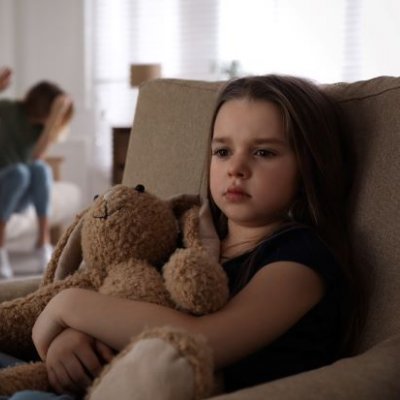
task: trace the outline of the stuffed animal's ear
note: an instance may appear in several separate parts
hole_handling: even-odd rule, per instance
[[[79,267],[82,260],[81,238],[81,234],[83,219],[84,216],[89,209],[86,209],[76,217],[74,221],[64,233],[57,244],[46,270],[41,285],[43,286],[56,280],[60,280],[76,271]]]
[[[199,195],[185,194],[179,194],[168,199],[172,209],[177,219],[178,219],[188,210],[194,206],[200,206],[201,200]]]

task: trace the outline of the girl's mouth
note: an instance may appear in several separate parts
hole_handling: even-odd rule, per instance
[[[251,197],[250,195],[243,190],[239,188],[235,187],[231,188],[228,188],[224,194],[224,196],[228,201],[235,202],[240,202],[245,200]]]

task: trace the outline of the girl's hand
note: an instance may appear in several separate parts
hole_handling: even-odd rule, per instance
[[[0,91],[2,91],[6,89],[9,85],[11,81],[12,72],[10,68],[6,67],[1,67],[0,70]]]
[[[220,241],[218,235],[214,226],[208,200],[203,198],[201,207],[199,213],[199,226],[200,240],[204,248],[215,261],[219,263],[220,253]]]
[[[220,241],[213,222],[208,199],[202,197],[201,202],[201,206],[199,212],[199,238],[202,246],[214,261],[219,262],[220,252]],[[175,208],[186,210],[187,206],[182,207],[182,204],[191,203],[195,204],[198,202],[199,196],[190,194],[179,194],[173,196],[168,199],[174,206]],[[177,213],[182,214],[182,210]]]
[[[54,339],[49,348],[46,359],[46,366],[50,383],[53,388],[59,393],[71,392],[79,394],[84,392],[86,388],[90,385],[93,379],[98,376],[104,364],[110,362],[114,355],[113,350],[101,342],[79,331],[67,328]]]
[[[45,360],[49,346],[56,336],[60,334],[66,327],[60,317],[60,311],[63,306],[62,304],[65,297],[64,292],[61,292],[53,298],[52,298],[37,319],[32,330],[32,340],[41,359]]]

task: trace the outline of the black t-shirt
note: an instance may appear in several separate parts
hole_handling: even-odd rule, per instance
[[[315,306],[299,321],[284,334],[272,343],[228,367],[224,369],[225,388],[228,392],[251,386],[286,376],[316,368],[331,363],[337,358],[340,342],[340,332],[339,334],[341,305],[340,297],[343,289],[343,279],[340,266],[332,252],[313,229],[300,225],[284,229],[261,243],[252,251],[227,261],[222,265],[228,276],[231,296],[241,290],[262,267],[268,268],[268,264],[278,261],[291,261],[303,264],[311,268],[321,276],[325,283],[325,294],[319,303]],[[244,280],[240,272],[242,268],[249,271]]]

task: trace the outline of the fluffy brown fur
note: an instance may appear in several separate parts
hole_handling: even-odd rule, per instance
[[[201,245],[198,233],[198,205],[179,199],[172,201],[163,201],[142,190],[117,185],[95,200],[92,206],[79,215],[57,244],[55,251],[38,290],[27,296],[0,304],[0,350],[25,359],[32,359],[36,354],[31,338],[31,331],[37,317],[52,297],[65,288],[78,287],[95,290],[105,294],[155,303],[177,308],[195,314],[203,314],[215,311],[224,305],[228,297],[227,279],[220,265],[212,261]],[[11,394],[18,390],[27,389],[49,390],[49,385],[43,363],[39,362],[0,370],[0,394]],[[183,241],[186,248],[177,248],[180,230],[183,234]],[[194,351],[189,360],[192,366],[197,356]],[[156,267],[165,264],[162,269]],[[197,378],[200,385],[202,378]]]

